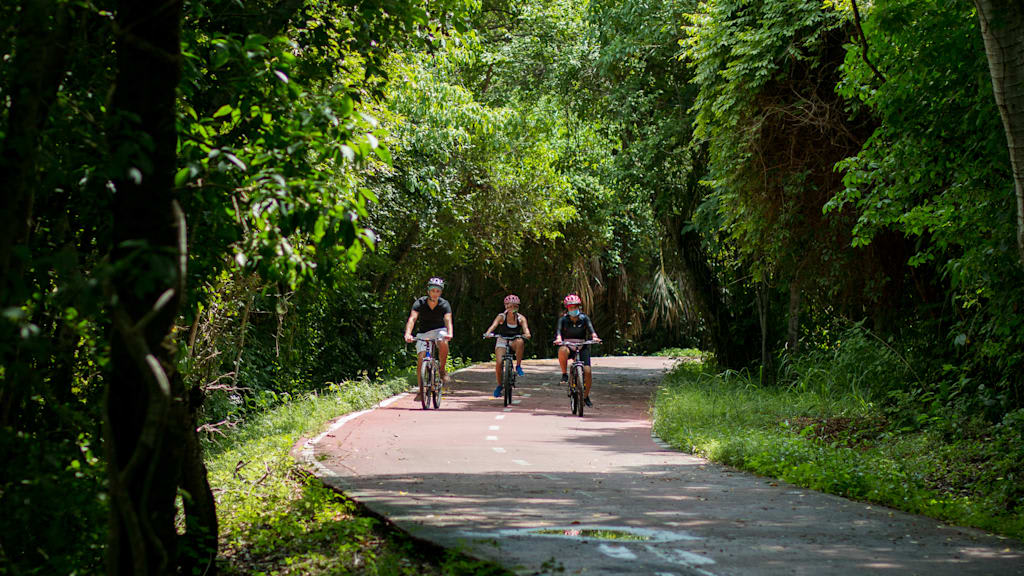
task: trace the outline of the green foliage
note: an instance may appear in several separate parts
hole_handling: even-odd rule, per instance
[[[854,205],[859,214],[853,237],[855,247],[872,244],[883,229],[894,229],[914,240],[914,249],[906,262],[910,267],[939,269],[948,301],[953,305],[953,316],[942,326],[934,354],[946,357],[943,377],[951,382],[950,393],[973,395],[986,410],[997,412],[1020,406],[1024,395],[1017,375],[1024,369],[1024,326],[1020,286],[1024,276],[1015,256],[1012,185],[1002,128],[995,103],[974,7],[949,1],[912,2],[891,0],[876,2],[864,26],[874,61],[887,78],[880,86],[855,50],[850,49],[844,65],[845,75],[837,89],[877,116],[879,125],[859,153],[838,164],[844,175],[845,189],[828,204],[831,211]]]
[[[655,402],[655,433],[676,447],[735,467],[810,488],[939,518],[954,523],[976,526],[1017,537],[1024,535],[1024,510],[1020,505],[1022,435],[1019,430],[1009,428],[1019,422],[1019,412],[1011,413],[998,425],[953,416],[914,431],[889,418],[879,406],[864,401],[863,388],[856,388],[861,373],[852,360],[876,362],[886,354],[868,350],[859,342],[837,357],[845,356],[843,367],[851,372],[824,383],[810,369],[817,360],[805,359],[803,373],[796,374],[793,386],[765,388],[757,384],[758,379],[744,373],[706,371],[700,364],[680,364],[668,377]],[[829,364],[817,364],[818,370],[837,371]]]

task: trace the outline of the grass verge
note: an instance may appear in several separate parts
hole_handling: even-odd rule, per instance
[[[331,418],[371,406],[393,394],[410,388],[411,376],[377,382],[359,381],[333,385],[326,392],[290,401],[251,419],[218,441],[207,444],[207,465],[216,500],[220,530],[220,573],[230,575],[302,575],[317,576],[355,574],[378,575],[408,575],[431,574],[445,575],[506,574],[499,566],[478,561],[454,551],[442,551],[422,545],[361,511],[352,503],[300,469],[288,452],[299,439],[317,434]]]
[[[957,425],[908,428],[859,395],[830,389],[789,387],[768,388],[757,385],[755,379],[734,372],[710,373],[700,363],[682,363],[666,377],[655,401],[654,431],[673,447],[757,474],[781,479],[795,485],[934,517],[951,523],[977,527],[1019,539],[1024,538],[1024,471],[1021,458],[1024,448],[1024,413],[1012,413],[1001,424],[962,423]]]

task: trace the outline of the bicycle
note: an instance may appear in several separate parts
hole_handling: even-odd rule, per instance
[[[579,352],[585,345],[602,343],[598,340],[580,340],[566,339],[556,346],[565,346],[576,353],[569,371],[568,390],[568,395],[570,399],[570,405],[572,414],[583,418],[585,402],[584,404],[585,389],[584,370],[585,365],[581,358]]]
[[[503,388],[504,402],[504,406],[506,407],[512,404],[512,390],[515,385],[516,374],[514,365],[515,353],[509,345],[506,350],[502,360],[503,366],[501,379]],[[503,338],[509,343],[516,340],[525,339],[524,335],[504,336],[492,333],[485,335],[485,338]]]
[[[417,335],[416,340],[426,342],[427,346],[421,367],[421,378],[423,385],[423,394],[421,399],[422,409],[429,409],[432,401],[434,409],[440,409],[443,395],[443,384],[440,374],[441,367],[436,352],[437,342],[443,340],[443,337],[425,338]]]

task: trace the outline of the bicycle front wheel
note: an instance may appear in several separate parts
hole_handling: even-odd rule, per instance
[[[432,391],[432,397],[434,409],[439,409],[441,405],[443,390],[442,392],[443,383],[441,379],[439,363],[435,362],[434,370],[435,374],[435,384]]]
[[[509,361],[505,361],[502,380],[504,397],[504,405],[505,407],[509,406],[512,402],[511,398],[512,394],[512,389],[514,381],[515,375],[512,363]]]
[[[585,407],[584,396],[585,393],[584,388],[584,370],[582,366],[575,366],[573,371],[575,378],[576,384],[577,406],[578,410],[577,415],[582,418],[584,414],[584,405]]]
[[[429,409],[430,405],[430,396],[432,392],[435,377],[432,362],[424,362],[422,366],[421,373],[422,385],[423,383],[422,391],[421,404],[423,409]]]

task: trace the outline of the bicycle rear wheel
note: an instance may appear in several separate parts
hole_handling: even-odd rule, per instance
[[[569,378],[569,391],[571,414],[577,415],[579,403],[578,386],[575,380],[576,376],[575,371],[571,371]]]
[[[577,414],[579,417],[583,417],[585,404],[584,399],[584,381],[584,371],[582,366],[575,366],[573,369],[573,373],[575,377],[576,384],[577,404],[578,411]]]

